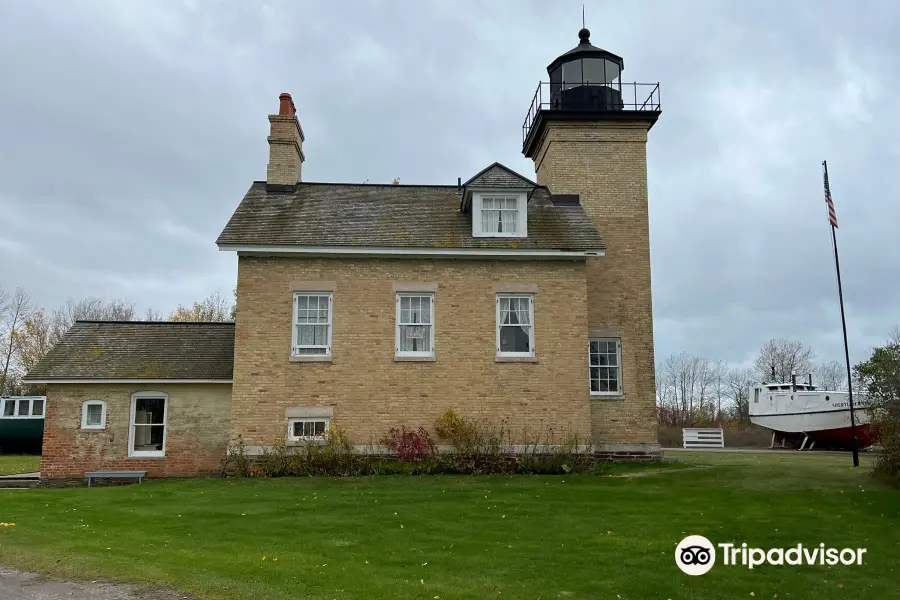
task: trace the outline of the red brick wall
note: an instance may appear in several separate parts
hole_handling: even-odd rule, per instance
[[[104,470],[147,470],[148,477],[209,474],[218,473],[225,454],[230,428],[231,384],[146,384],[142,385],[108,384],[56,384],[48,386],[41,468],[41,478],[82,477],[85,471]],[[168,393],[167,423],[165,456],[158,458],[129,458],[128,452],[131,404],[131,394],[140,391],[153,391]],[[107,404],[106,427],[102,430],[81,429],[82,405],[85,400],[104,400]]]

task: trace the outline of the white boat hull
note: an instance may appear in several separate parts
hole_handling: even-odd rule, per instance
[[[848,393],[839,391],[820,391],[812,389],[768,389],[762,386],[751,388],[750,421],[771,430],[783,437],[801,440],[805,438],[823,445],[849,446],[852,442],[852,433]],[[858,443],[861,448],[872,444],[872,436],[869,414],[867,410],[868,398],[854,397],[854,416]]]
[[[850,410],[840,410],[842,411],[773,415],[765,415],[751,416],[750,420],[755,424],[780,432],[791,433],[807,433],[840,429],[851,427]],[[869,417],[865,409],[858,408],[853,411],[856,425],[869,424]]]

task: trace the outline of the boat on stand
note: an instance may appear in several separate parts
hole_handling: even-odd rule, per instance
[[[752,423],[773,431],[771,447],[788,443],[801,450],[814,448],[852,449],[852,437],[849,395],[847,391],[817,389],[810,374],[806,383],[798,383],[795,374],[788,383],[767,383],[751,385],[749,391],[749,416]],[[853,394],[855,426],[859,450],[870,447],[874,443],[868,408],[871,402],[865,395]]]
[[[44,427],[44,419],[47,396],[16,396],[14,397],[0,397],[0,454],[41,454]]]

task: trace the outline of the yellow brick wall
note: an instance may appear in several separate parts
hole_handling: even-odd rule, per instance
[[[48,386],[41,468],[42,478],[81,477],[87,471],[130,470],[147,470],[150,477],[188,475],[217,474],[226,451],[230,428],[231,384],[53,384]],[[132,394],[141,390],[168,393],[165,457],[128,457]],[[81,430],[82,406],[86,400],[101,400],[107,403],[106,427],[102,430]]]
[[[302,135],[299,128],[299,122],[295,116],[271,115],[269,117],[271,128],[268,140],[270,148],[267,169],[267,182],[271,184],[290,185],[296,184],[302,177]]]
[[[610,330],[621,333],[624,396],[622,400],[596,400],[592,402],[593,432],[595,442],[610,444],[657,444],[655,412],[655,381],[651,289],[646,149],[648,124],[637,122],[551,122],[547,124],[534,156],[538,183],[548,186],[553,194],[570,193],[579,194],[581,203],[596,224],[608,247],[604,257],[589,260],[587,265],[588,327],[601,330]]]
[[[340,258],[239,257],[232,435],[241,435],[248,446],[267,446],[286,438],[288,407],[333,407],[333,423],[345,430],[356,444],[376,442],[394,426],[423,426],[433,431],[434,421],[451,405],[462,415],[487,418],[498,424],[503,419],[519,438],[526,426],[533,432],[551,426],[560,434],[590,435],[590,404],[586,366],[587,326],[584,262],[423,260]],[[298,281],[333,281],[333,361],[301,364],[290,361],[293,284]],[[435,362],[395,362],[395,290],[396,283],[438,283],[435,299]],[[496,309],[494,283],[536,285],[534,308],[536,363],[497,363],[496,358]]]

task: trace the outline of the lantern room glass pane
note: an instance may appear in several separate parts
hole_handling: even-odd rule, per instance
[[[562,67],[563,71],[563,78],[564,88],[568,89],[568,88],[582,85],[582,59],[577,59],[569,62],[563,63]]]
[[[558,66],[557,68],[550,72],[550,91],[551,99],[555,99],[561,88],[562,76],[562,66]]]
[[[562,66],[559,66],[554,70],[550,72],[550,84],[556,84],[561,83],[562,79]]]
[[[604,73],[604,61],[601,59],[590,58],[584,59],[583,72],[584,81],[588,84],[602,84],[607,82]]]

